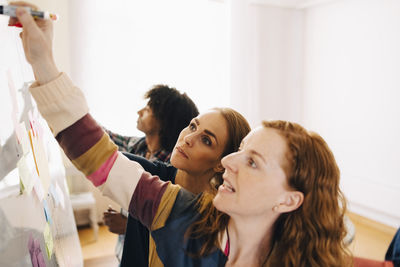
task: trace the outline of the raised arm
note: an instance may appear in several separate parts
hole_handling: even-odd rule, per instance
[[[59,72],[54,62],[52,52],[52,40],[53,36],[52,23],[47,20],[35,20],[23,9],[17,9],[17,16],[23,27],[21,36],[27,60],[32,66],[36,81],[30,88],[32,95],[36,101],[40,112],[47,122],[58,142],[75,166],[105,194],[117,202],[127,210],[137,184],[143,173],[143,168],[137,163],[129,160],[117,151],[117,147],[94,119],[90,116],[85,98],[79,88],[75,87],[68,77],[63,73]],[[11,19],[10,24],[12,24],[15,19]]]

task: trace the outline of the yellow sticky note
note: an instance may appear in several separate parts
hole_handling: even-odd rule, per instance
[[[53,241],[50,226],[48,222],[47,221],[44,230],[44,237],[46,248],[47,255],[49,260],[51,259],[51,257],[53,250]]]
[[[50,175],[48,163],[47,156],[44,145],[43,139],[42,137],[34,136],[30,129],[29,134],[32,146],[33,153],[39,177],[42,183],[43,188],[45,196],[47,194],[50,184]]]

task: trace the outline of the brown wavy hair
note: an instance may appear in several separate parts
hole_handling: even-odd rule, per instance
[[[275,222],[270,254],[266,252],[260,260],[265,267],[281,266],[286,267],[344,267],[352,265],[350,254],[343,242],[346,232],[343,218],[346,208],[346,203],[339,186],[340,172],[333,155],[325,141],[317,134],[306,130],[298,124],[284,121],[263,121],[263,127],[277,129],[287,142],[288,148],[286,156],[289,164],[285,168],[288,184],[292,189],[300,191],[304,194],[304,201],[298,209],[289,213],[282,214]],[[225,230],[229,220],[229,216],[217,210],[212,204],[212,195],[205,194],[199,199],[198,206],[201,218],[189,228],[187,236],[194,238],[202,238],[205,242],[196,256],[204,256],[215,250],[219,245],[219,233]]]
[[[225,107],[218,107],[211,109],[219,112],[224,118],[227,124],[227,130],[228,134],[227,143],[221,156],[221,160],[225,156],[234,152],[238,150],[242,140],[249,133],[251,129],[249,124],[242,114],[231,108]],[[222,173],[217,173],[214,178],[211,182],[212,189],[217,189],[219,185],[221,185],[223,180],[222,177]]]

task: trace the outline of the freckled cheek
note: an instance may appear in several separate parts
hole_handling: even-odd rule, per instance
[[[237,187],[237,193],[238,193],[244,197],[250,199],[255,199],[259,200],[261,198],[265,197],[270,192],[269,188],[264,185],[255,179],[253,179],[254,177],[254,173],[253,175],[248,173],[241,173],[237,178],[238,182]]]

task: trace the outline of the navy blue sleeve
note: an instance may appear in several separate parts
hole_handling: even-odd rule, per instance
[[[129,214],[125,236],[124,246],[120,266],[123,267],[137,266],[142,267],[148,267],[149,249],[149,233],[148,229],[135,219]]]
[[[145,170],[153,175],[155,175],[159,176],[161,180],[166,181],[170,181],[173,183],[175,183],[176,168],[169,164],[161,161],[151,161],[145,158],[131,153],[125,152],[122,153],[130,160],[138,162]]]

